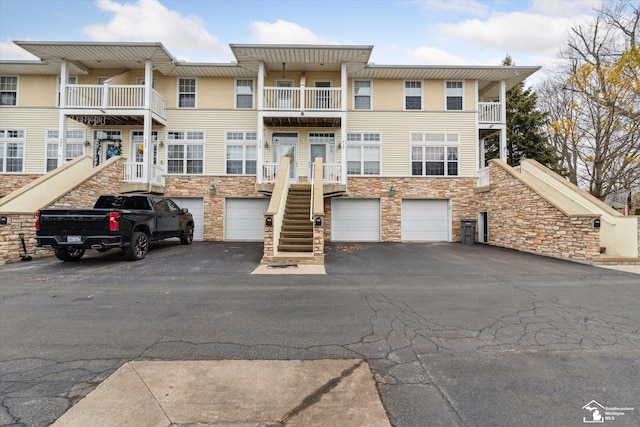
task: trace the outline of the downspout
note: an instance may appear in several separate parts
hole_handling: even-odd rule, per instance
[[[347,95],[348,85],[346,63],[341,63],[341,88],[342,86],[341,95],[341,133],[340,137],[341,143],[341,181],[346,189],[347,181],[347,149],[346,145],[347,139]]]

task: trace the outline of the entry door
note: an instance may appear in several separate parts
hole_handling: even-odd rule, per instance
[[[325,165],[328,163],[327,156],[327,144],[310,144],[310,160],[309,167],[310,169],[309,176],[311,176],[311,170],[313,169],[316,158],[321,158],[323,165]],[[326,166],[324,166],[323,169],[323,175],[327,175]]]
[[[286,156],[290,158],[289,173],[290,183],[297,183],[298,179],[298,160],[298,143],[297,134],[293,134],[275,133],[273,136],[273,143],[276,148],[274,151],[276,157],[273,161],[279,164],[282,158]]]

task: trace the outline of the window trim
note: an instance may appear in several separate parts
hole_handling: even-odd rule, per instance
[[[183,176],[199,176],[205,174],[206,144],[206,132],[203,130],[167,130],[165,134],[166,138],[166,146],[164,151],[165,163],[165,173],[168,175]],[[187,161],[189,160],[186,155],[187,154],[186,145],[202,146],[202,173],[187,173]],[[169,160],[174,160],[169,158],[170,146],[179,145],[185,147],[184,153],[185,157],[182,158],[182,172],[178,173],[172,172],[169,171]],[[185,139],[170,139],[168,134],[175,133],[179,133],[179,132],[184,134]],[[202,133],[202,139],[191,139],[187,138],[189,133]]]
[[[257,176],[257,161],[259,154],[257,148],[258,143],[257,131],[253,130],[252,131],[234,130],[226,130],[224,134],[225,135],[224,152],[225,159],[224,162],[224,174],[230,176]],[[227,158],[228,154],[228,146],[242,146],[242,173],[229,173],[228,164],[229,159]],[[247,159],[247,146],[251,146],[256,148],[256,159]],[[256,161],[256,173],[247,173],[247,161]],[[229,134],[242,134],[243,139],[229,139]],[[255,139],[246,139],[250,134],[255,134]],[[239,159],[231,159],[237,161]]]
[[[358,177],[377,177],[382,176],[382,168],[383,164],[382,159],[382,132],[373,131],[369,132],[347,132],[347,147],[346,160],[347,176]],[[364,147],[378,147],[378,174],[365,174],[365,166]],[[357,147],[360,148],[360,173],[357,174],[349,173],[349,148],[353,147]],[[364,135],[378,135],[378,141],[365,140]],[[359,135],[360,140],[354,141],[349,139],[350,135]]]
[[[1,166],[0,174],[24,174],[26,169],[27,145],[26,147],[27,135],[27,131],[24,129],[8,128],[4,128],[0,130],[2,134],[0,137],[0,144],[2,144],[0,151],[0,168]],[[7,171],[7,161],[9,158],[7,155],[8,144],[18,144],[22,146],[21,167],[19,171]],[[10,138],[5,136],[7,132],[15,132],[22,133],[22,137]],[[16,159],[20,157],[11,157],[11,159]]]
[[[464,95],[465,89],[465,84],[463,80],[448,80],[444,82],[444,89],[445,93],[444,100],[444,107],[445,111],[465,111],[464,104],[465,106],[465,99]],[[462,87],[454,89],[461,89],[461,95],[459,96],[461,99],[461,109],[448,109],[448,100],[450,96],[457,98],[457,95],[448,95],[448,90],[447,83],[461,83]]]
[[[198,104],[198,95],[197,97],[198,89],[198,77],[179,77],[176,81],[176,109],[196,109]],[[194,106],[180,106],[180,98],[181,94],[191,94],[193,93],[194,97]],[[194,92],[181,92],[180,89],[180,82],[183,80],[194,80]]]
[[[424,111],[424,80],[403,80],[403,111]],[[420,109],[407,109],[407,96],[416,96],[414,95],[407,95],[407,90],[406,83],[420,83]]]
[[[0,97],[1,99],[3,93],[11,93],[15,92],[15,103],[13,104],[0,104],[0,107],[17,107],[19,104],[19,80],[20,80],[18,75],[4,75],[0,76],[0,81],[1,83],[1,78],[15,78],[15,90],[1,90],[1,85],[0,88]]]
[[[358,111],[369,111],[373,110],[373,80],[369,79],[354,79],[352,86],[352,92],[353,96],[352,101],[352,109]],[[356,95],[356,82],[369,82],[369,95]],[[357,103],[356,102],[356,97],[363,97],[366,96],[369,98],[369,108],[356,108]]]
[[[429,177],[433,178],[444,177],[460,177],[460,132],[434,132],[430,131],[422,132],[410,132],[409,137],[409,176],[416,177]],[[425,148],[444,148],[444,158],[442,162],[444,166],[444,175],[427,175]],[[422,166],[422,174],[418,175],[413,174],[413,147],[422,147],[422,156],[421,160]],[[448,173],[450,161],[448,158],[448,148],[457,148],[457,158],[455,159],[456,167],[456,175],[451,175]],[[428,141],[426,135],[439,135],[443,137],[443,141]],[[421,134],[421,141],[416,141],[413,137]]]
[[[65,161],[70,161],[77,157],[85,155],[87,148],[86,129],[67,129],[67,151],[65,154]],[[59,132],[58,128],[45,128],[45,156],[44,171],[47,173],[59,167],[57,164],[58,157],[57,156],[57,147],[59,143]],[[82,145],[82,153],[74,157],[69,156],[68,148],[70,142],[74,145]],[[48,157],[48,151],[49,145],[53,145],[54,143],[56,147],[56,158]],[[69,133],[77,130],[82,132],[82,136],[74,138],[69,136]],[[50,160],[56,160],[56,167],[52,169],[49,169],[47,163]],[[48,133],[53,131],[55,131],[57,135],[54,140],[51,136],[50,138]]]
[[[256,95],[256,82],[254,78],[234,78],[234,108],[242,110],[250,110],[255,109]],[[238,107],[238,96],[243,94],[238,94],[238,87],[239,89],[238,82],[241,81],[251,81],[252,85],[251,86],[251,107]],[[246,87],[245,85],[241,87]]]

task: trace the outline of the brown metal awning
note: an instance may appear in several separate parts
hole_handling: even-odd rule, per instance
[[[341,119],[338,117],[264,117],[264,125],[270,127],[324,127],[335,128],[341,126]]]
[[[102,116],[88,115],[69,115],[68,118],[92,127],[113,126],[144,126],[144,116],[132,115],[106,115]],[[153,126],[164,126],[164,123],[152,118],[152,122]]]

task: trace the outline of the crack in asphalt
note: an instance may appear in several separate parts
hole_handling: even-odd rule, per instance
[[[300,347],[274,344],[247,344],[221,341],[199,342],[176,339],[164,334],[132,359],[100,359],[67,361],[33,358],[17,359],[0,362],[0,425],[30,426],[47,425],[56,419],[126,362],[132,360],[149,360],[176,359],[169,356],[176,345],[183,355],[186,346],[205,347],[210,357],[212,348],[221,358],[232,349],[259,359],[262,349],[281,349],[283,353],[300,358],[317,358],[318,354],[334,354],[339,351],[367,361],[372,369],[377,385],[408,385],[415,384],[432,386],[447,405],[455,422],[460,425],[468,425],[448,393],[429,372],[429,366],[420,356],[462,353],[512,351],[585,351],[605,349],[640,350],[640,328],[633,320],[608,313],[560,303],[557,298],[532,291],[503,279],[502,283],[530,298],[530,307],[500,316],[481,328],[473,329],[453,324],[442,324],[435,322],[405,303],[391,299],[379,291],[362,295],[370,313],[368,320],[369,330],[359,340],[349,343],[332,343]],[[282,425],[315,403],[363,362],[359,362],[308,396],[276,425]],[[47,419],[30,420],[28,412],[32,405],[44,400],[56,402]]]

